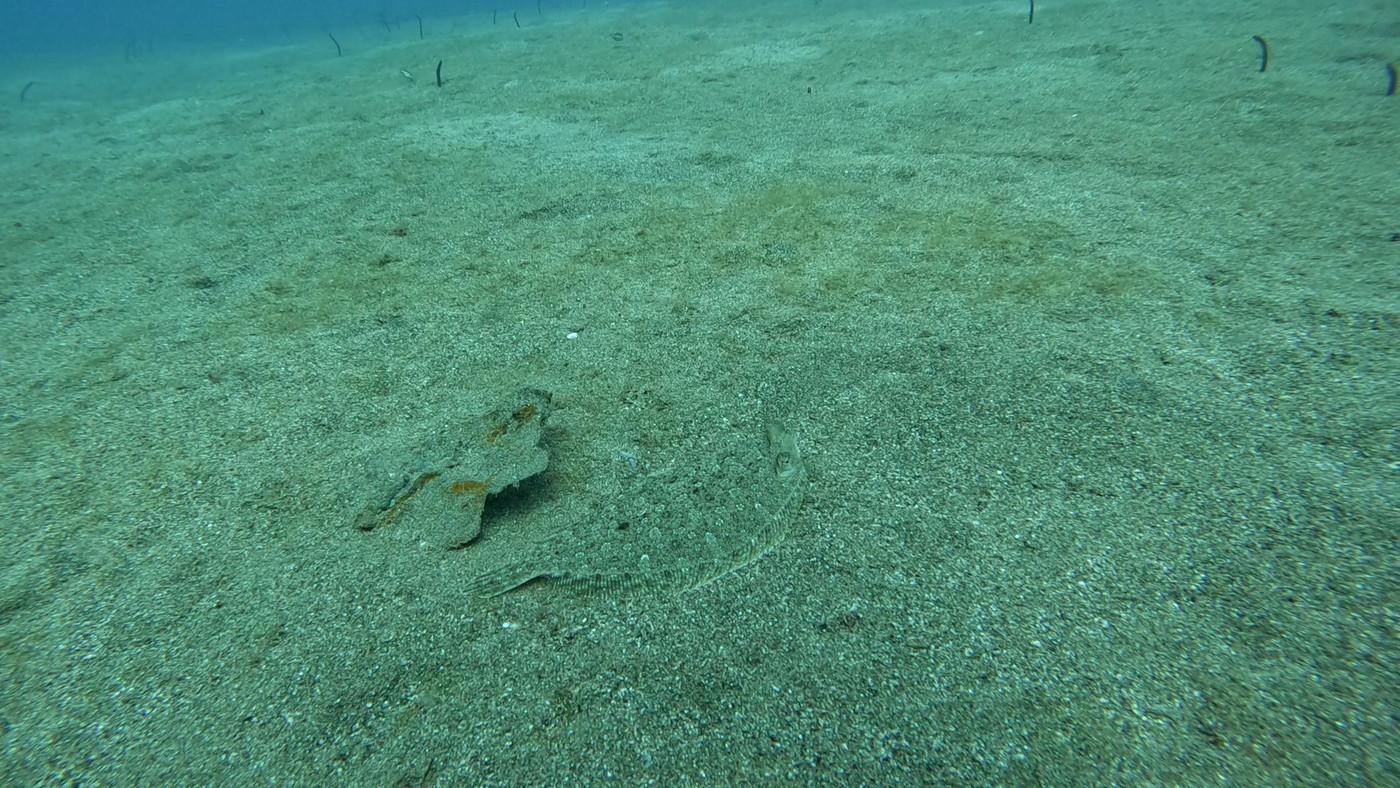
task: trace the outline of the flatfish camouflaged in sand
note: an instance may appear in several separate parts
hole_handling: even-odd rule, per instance
[[[478,537],[486,498],[546,469],[549,455],[539,443],[551,404],[551,394],[542,390],[526,389],[516,392],[504,405],[482,416],[466,420],[452,431],[458,436],[455,444],[439,456],[412,463],[416,466],[404,476],[386,483],[382,492],[355,517],[355,528],[367,532],[390,526],[407,530],[420,540],[450,548],[464,547]]]
[[[758,560],[787,537],[802,503],[809,480],[798,446],[796,433],[775,422],[767,427],[767,461],[751,489],[752,497],[727,515],[739,521],[727,524],[737,535],[727,546],[702,557],[660,557],[654,561],[647,556],[623,568],[605,565],[584,555],[581,567],[566,568],[544,556],[511,562],[478,575],[468,583],[467,592],[484,598],[501,595],[533,580],[542,580],[579,590],[615,594],[637,591],[646,592],[679,593],[702,586]],[[565,534],[563,541],[583,547],[573,534]]]

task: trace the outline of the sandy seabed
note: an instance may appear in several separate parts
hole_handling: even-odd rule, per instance
[[[135,49],[10,62],[0,116],[0,667],[0,772],[8,783],[486,785],[752,783],[772,777],[808,784],[1378,784],[1400,781],[1396,621],[1400,96],[1385,96],[1386,63],[1400,58],[1400,7],[1393,3],[1043,2],[1029,26],[1022,3],[541,3],[493,26],[485,16],[335,31],[342,57],[319,32],[226,50]],[[355,513],[522,385],[552,391],[548,471],[488,501],[480,540],[453,552],[393,529],[355,530]],[[744,545],[765,424],[777,419],[798,433],[810,485],[785,541],[746,567],[682,595],[588,593],[545,579],[485,600],[465,580],[505,561],[680,565]],[[1273,48],[1264,74],[1256,34]]]

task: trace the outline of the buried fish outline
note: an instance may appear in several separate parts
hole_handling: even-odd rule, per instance
[[[506,405],[476,419],[447,461],[433,464],[434,469],[412,472],[387,496],[359,511],[353,526],[367,532],[390,526],[407,529],[421,542],[451,549],[465,548],[479,537],[486,498],[545,470],[549,460],[547,451],[539,445],[551,405],[551,395],[543,390],[525,389],[515,393]],[[767,424],[767,458],[748,517],[744,518],[743,538],[724,552],[699,561],[650,562],[628,569],[609,566],[560,567],[555,564],[556,559],[539,554],[510,561],[474,575],[464,586],[468,594],[484,598],[499,596],[533,581],[549,582],[580,591],[620,594],[642,591],[681,593],[707,584],[758,560],[786,539],[805,497],[809,476],[799,448],[797,433],[776,422]],[[559,534],[576,547],[572,532]]]

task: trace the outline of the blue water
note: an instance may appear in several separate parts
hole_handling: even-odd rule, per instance
[[[535,0],[417,0],[407,3],[378,0],[318,0],[314,2],[285,3],[278,0],[209,0],[189,3],[182,0],[63,0],[51,3],[7,1],[0,8],[0,52],[12,53],[125,46],[133,41],[145,47],[203,42],[231,43],[248,38],[268,38],[335,29],[339,27],[382,24],[416,26],[418,15],[429,25],[434,17],[457,17],[500,10],[536,10]],[[544,9],[582,6],[583,0],[543,2]]]

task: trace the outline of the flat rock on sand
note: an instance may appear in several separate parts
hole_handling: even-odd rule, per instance
[[[404,477],[385,484],[384,494],[359,512],[353,523],[358,530],[371,531],[391,525],[414,533],[420,540],[453,549],[469,545],[480,534],[482,514],[487,497],[539,473],[548,466],[548,452],[538,444],[551,406],[551,393],[534,389],[522,389],[510,397],[502,406],[463,425],[461,440],[446,457],[428,463]]]

